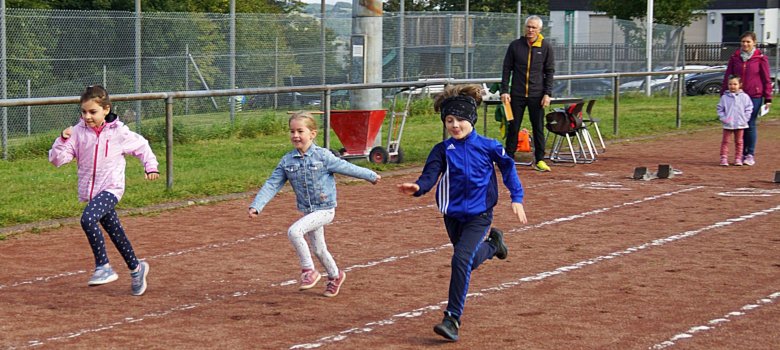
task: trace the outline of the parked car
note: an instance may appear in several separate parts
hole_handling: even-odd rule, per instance
[[[720,94],[721,92],[725,72],[714,72],[712,73],[702,73],[686,78],[686,93],[689,95],[697,95]],[[771,77],[773,90],[778,86],[776,77]]]
[[[676,82],[677,74],[671,74],[667,75],[659,75],[651,76],[650,85],[652,91],[656,92],[668,89],[672,82]],[[635,91],[644,91],[646,78],[642,78],[637,80],[624,83],[620,85],[620,92]],[[700,65],[687,65],[683,67],[662,67],[653,71],[661,72],[666,71],[673,72],[677,70],[708,69],[716,69],[720,67]],[[692,76],[698,73],[691,73],[686,74],[686,78]]]
[[[689,95],[697,95],[720,94],[724,77],[724,72],[714,72],[710,73],[703,73],[692,76],[686,79],[685,86],[686,84],[686,93]]]
[[[612,94],[612,79],[608,78],[582,78],[584,79],[555,80],[552,92],[553,96],[557,97],[566,96],[587,97],[604,96]],[[577,75],[594,74],[599,74],[608,73],[608,70],[587,70],[573,73]],[[571,86],[571,90],[568,92],[569,82]]]

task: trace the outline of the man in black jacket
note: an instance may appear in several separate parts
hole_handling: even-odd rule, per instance
[[[525,22],[525,36],[511,42],[504,57],[501,87],[501,100],[510,103],[514,120],[509,123],[509,127],[507,131],[506,150],[509,155],[513,157],[517,147],[517,137],[526,107],[528,108],[533,133],[534,155],[534,169],[541,171],[550,171],[550,167],[544,162],[545,149],[544,126],[543,120],[545,107],[549,107],[555,67],[554,54],[550,43],[544,39],[541,33],[543,23],[540,17],[533,15],[527,18]]]

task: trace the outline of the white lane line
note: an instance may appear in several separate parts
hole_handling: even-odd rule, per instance
[[[207,305],[217,301],[226,300],[236,297],[242,297],[257,292],[257,288],[246,291],[238,291],[212,296],[205,296],[204,301],[175,306],[170,309],[150,312],[138,317],[129,316],[121,320],[105,325],[98,325],[92,328],[87,328],[57,336],[48,337],[42,340],[36,339],[28,341],[29,346],[35,346],[57,341],[61,341],[77,337],[85,334],[94,333],[145,320],[147,318],[160,318],[179,311],[188,310]],[[699,186],[651,196],[602,208],[551,220],[534,225],[517,228],[505,231],[506,233],[513,232],[521,232],[563,222],[571,221],[593,215],[607,212],[611,210],[635,205],[704,188]],[[433,253],[451,246],[449,243],[436,247],[414,250],[403,256],[385,258],[380,260],[352,266],[345,268],[346,271],[374,266],[397,261],[428,253]],[[295,280],[287,280],[282,282],[272,283],[270,287],[291,285],[298,282]],[[419,312],[414,310],[412,314]],[[440,306],[431,306],[437,308]]]
[[[780,194],[780,189],[769,189],[747,188],[738,188],[732,191],[721,192],[717,194],[721,196],[732,197],[769,197]]]
[[[272,233],[262,233],[254,236],[218,243],[214,243],[185,249],[177,251],[172,251],[142,258],[145,260],[154,260],[164,258],[175,257],[207,250],[224,248],[247,243],[257,240],[286,234],[286,232],[274,232]],[[88,272],[84,270],[78,270],[76,271],[71,271],[49,276],[34,277],[28,280],[15,282],[8,284],[0,284],[0,290],[8,288],[16,287],[38,283],[43,283],[60,278],[80,275]],[[435,203],[430,205],[418,206],[389,211],[363,217],[362,219],[369,217],[391,216],[418,210],[435,207]],[[333,221],[328,225],[342,224],[352,222],[354,219],[345,219]]]
[[[743,306],[736,311],[729,312],[721,317],[710,320],[705,324],[692,327],[686,331],[675,335],[667,340],[649,347],[649,349],[664,349],[673,346],[679,341],[692,338],[697,334],[709,331],[720,325],[731,321],[736,318],[747,315],[747,312],[754,310],[775,302],[780,298],[780,292],[775,292],[754,302]]]
[[[254,241],[260,239],[277,236],[286,232],[275,232],[273,233],[263,233],[253,236],[220,243],[215,243],[186,249],[178,251],[173,251],[143,258],[149,260],[154,260],[162,258],[173,257],[206,250],[223,248]],[[43,283],[60,278],[81,275],[89,272],[85,270],[78,270],[60,273],[55,275],[34,277],[28,280],[15,282],[8,284],[0,284],[0,290],[8,288],[23,286],[38,283]],[[361,219],[375,217],[392,216],[404,213],[435,207],[435,204],[416,206],[378,213],[362,217]],[[546,182],[533,185],[527,188],[541,187],[560,182],[551,180]],[[342,219],[332,222],[330,225],[349,223],[355,221],[352,219]]]
[[[599,256],[555,269],[520,278],[516,280],[503,283],[497,286],[482,289],[477,292],[468,294],[467,298],[476,298],[491,293],[496,293],[523,284],[542,280],[580,269],[584,267],[649,249],[695,236],[706,231],[725,227],[735,223],[742,222],[780,210],[780,205],[774,207],[718,222],[698,229],[687,231],[664,238],[658,239],[639,245],[605,255]],[[386,319],[367,323],[361,326],[350,328],[335,334],[322,337],[312,342],[293,345],[288,349],[310,349],[345,340],[351,335],[368,333],[380,327],[394,324],[404,319],[419,317],[429,312],[441,309],[442,305],[446,305],[447,300],[435,304],[426,306],[411,311],[399,313]]]

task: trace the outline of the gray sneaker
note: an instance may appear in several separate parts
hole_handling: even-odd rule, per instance
[[[131,272],[131,284],[132,294],[135,296],[140,296],[144,294],[147,287],[147,283],[146,278],[148,274],[149,270],[149,265],[146,261],[141,261],[139,270],[135,272]]]
[[[89,286],[94,286],[106,284],[117,280],[118,276],[111,267],[111,266],[107,264],[105,265],[96,267],[95,270],[88,283]]]

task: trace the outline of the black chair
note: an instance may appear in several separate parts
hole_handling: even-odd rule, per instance
[[[598,124],[601,119],[595,118],[592,114],[592,110],[597,100],[593,99],[589,101],[585,111],[587,118],[583,118],[583,123],[585,126],[586,130],[592,128],[594,129],[599,140],[601,147],[601,153],[606,152],[606,146],[604,141]],[[595,144],[593,143],[591,137],[591,143],[593,146],[595,152],[596,149]],[[590,133],[588,131],[588,137],[590,137]]]
[[[552,146],[550,150],[549,159],[554,162],[589,163],[595,161],[596,154],[593,149],[588,135],[582,133],[587,132],[582,122],[582,110],[585,102],[581,102],[563,109],[558,109],[546,115],[547,138],[553,133]],[[576,141],[576,147],[572,141],[573,137]]]

